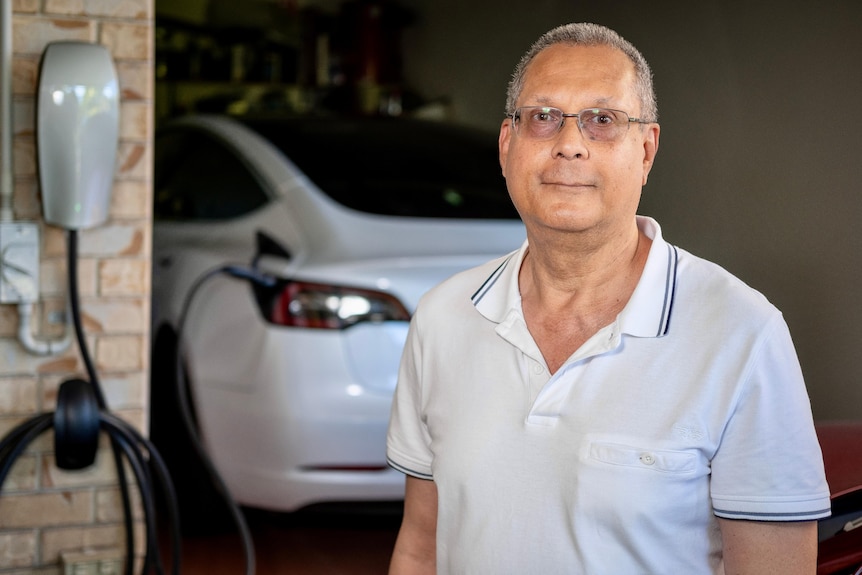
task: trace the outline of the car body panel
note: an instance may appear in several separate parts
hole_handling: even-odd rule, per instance
[[[181,349],[201,436],[208,452],[236,500],[245,505],[287,511],[318,502],[397,499],[403,496],[403,475],[386,467],[385,435],[400,356],[408,325],[406,321],[366,322],[340,330],[288,327],[269,324],[263,317],[249,282],[222,275],[212,278],[198,288],[183,325]],[[423,293],[450,275],[516,249],[524,240],[524,228],[519,220],[462,220],[369,214],[345,207],[329,198],[272,145],[233,120],[211,117],[181,119],[169,129],[203,130],[241,156],[270,199],[258,209],[226,221],[155,221],[153,243],[153,334],[165,325],[176,329],[194,286],[209,272],[227,264],[250,266],[273,277],[371,289],[393,295],[412,313]],[[264,233],[289,254],[257,256],[257,234]]]

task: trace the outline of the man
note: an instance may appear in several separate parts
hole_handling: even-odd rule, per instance
[[[500,161],[510,195],[525,224],[528,239],[519,251],[449,279],[423,297],[411,325],[394,402],[388,441],[389,463],[407,474],[404,516],[389,573],[514,574],[814,574],[816,566],[816,519],[829,515],[829,494],[800,368],[783,317],[767,300],[722,269],[663,241],[658,223],[635,213],[658,149],[659,129],[650,69],[637,50],[611,30],[591,24],[573,24],[549,31],[533,46],[514,72],[499,138]]]

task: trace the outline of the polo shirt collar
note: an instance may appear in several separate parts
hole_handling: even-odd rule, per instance
[[[669,329],[676,285],[678,254],[677,248],[665,242],[662,237],[660,225],[653,219],[645,216],[637,216],[637,224],[640,230],[653,240],[642,275],[629,301],[617,319],[621,333],[637,337],[660,337],[667,334]],[[521,314],[521,300],[518,283],[518,274],[528,247],[526,240],[519,249],[502,259],[500,264],[487,278],[471,298],[477,311],[494,323],[502,323],[513,310]]]

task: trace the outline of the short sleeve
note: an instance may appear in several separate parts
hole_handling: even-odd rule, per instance
[[[420,376],[421,370],[422,352],[419,331],[419,315],[413,315],[401,360],[396,388],[394,395],[387,437],[387,459],[390,466],[406,474],[423,479],[432,479],[431,465],[433,457],[430,448],[431,439],[423,415],[423,383]]]
[[[820,448],[815,432],[809,399],[790,334],[782,316],[777,312],[758,339],[734,410],[725,429],[718,449],[712,461],[711,493],[715,515],[725,518],[770,521],[795,521],[816,520],[830,515],[830,501]]]

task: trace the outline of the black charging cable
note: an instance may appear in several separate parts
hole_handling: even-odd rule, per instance
[[[132,575],[134,563],[134,529],[128,484],[123,463],[123,455],[128,462],[139,486],[146,531],[146,544],[142,573],[147,574],[153,569],[160,575],[164,574],[156,527],[156,508],[154,498],[154,474],[166,497],[169,523],[171,527],[172,574],[179,575],[181,549],[178,508],[174,488],[164,461],[153,445],[130,425],[109,412],[95,367],[89,354],[80,316],[77,269],[77,231],[70,229],[68,237],[68,265],[71,314],[82,358],[90,381],[75,378],[63,382],[59,388],[56,411],[38,415],[16,426],[0,442],[0,490],[13,464],[31,442],[48,429],[54,428],[55,459],[58,467],[71,470],[87,468],[94,462],[98,445],[99,432],[105,432],[110,438],[122,495],[126,533],[126,574]]]
[[[186,296],[177,323],[175,363],[175,387],[177,402],[180,409],[181,419],[194,449],[201,461],[207,474],[210,478],[217,494],[225,503],[240,536],[245,559],[246,575],[255,574],[255,558],[253,541],[249,527],[240,508],[231,495],[223,479],[216,469],[199,436],[192,410],[182,357],[185,326],[192,304],[203,286],[215,278],[225,276],[241,279],[262,287],[272,287],[278,282],[277,278],[260,272],[256,268],[230,264],[218,267],[205,272],[196,279]]]
[[[67,268],[70,311],[72,322],[81,356],[94,394],[100,410],[108,410],[107,402],[102,389],[98,373],[90,354],[83,328],[80,310],[80,297],[78,289],[78,273],[77,269],[78,251],[78,235],[77,230],[69,230],[67,238]],[[127,575],[132,575],[133,571],[134,545],[131,502],[128,483],[122,460],[122,453],[120,448],[112,438],[111,443],[111,450],[113,455],[121,497],[126,536],[126,556],[125,571]],[[63,444],[61,440],[60,461],[62,463]]]
[[[171,574],[179,575],[181,563],[180,518],[175,490],[166,464],[153,444],[130,425],[109,412],[95,366],[89,353],[81,320],[77,268],[77,232],[70,229],[68,237],[68,265],[71,317],[89,382],[78,378],[64,381],[59,388],[56,411],[38,415],[14,427],[0,442],[0,490],[13,465],[30,443],[46,431],[53,428],[55,437],[55,459],[58,467],[69,470],[82,469],[92,465],[95,459],[100,431],[106,433],[110,438],[122,495],[126,535],[126,574],[132,575],[134,562],[134,529],[128,482],[126,478],[123,457],[127,460],[140,489],[146,533],[145,555],[141,573],[146,574],[153,570],[159,575],[164,575],[157,530],[154,478],[158,481],[166,500],[171,539]],[[177,324],[176,389],[182,420],[194,448],[201,460],[217,492],[226,504],[240,534],[245,557],[246,575],[255,575],[254,547],[249,528],[242,513],[208,455],[200,439],[193,419],[182,362],[183,331],[191,304],[202,287],[213,278],[225,275],[266,287],[273,287],[278,280],[255,269],[239,265],[225,265],[205,273],[196,281],[187,295]]]

